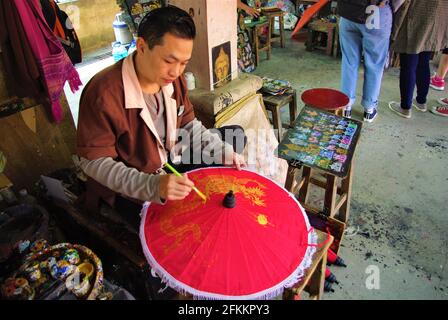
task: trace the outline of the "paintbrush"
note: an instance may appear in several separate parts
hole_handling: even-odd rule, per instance
[[[172,173],[179,177],[182,177],[182,175],[168,163],[165,164],[165,165],[168,169],[172,171]],[[206,196],[194,186],[191,188],[205,201],[207,200]]]

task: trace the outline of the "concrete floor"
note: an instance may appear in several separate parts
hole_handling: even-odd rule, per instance
[[[379,114],[374,123],[364,125],[356,153],[351,210],[348,228],[339,253],[349,267],[330,267],[341,284],[332,286],[335,292],[324,294],[325,299],[448,299],[448,279],[445,274],[447,267],[448,235],[445,230],[448,226],[447,206],[448,192],[448,119],[414,110],[410,120],[399,117],[390,111],[387,104],[392,100],[399,101],[398,70],[392,69],[385,73],[380,97]],[[339,88],[340,78],[340,60],[326,56],[322,53],[305,51],[304,44],[293,40],[288,40],[286,49],[274,48],[271,59],[266,61],[264,53],[255,74],[288,80],[298,92],[298,98],[305,89],[320,87]],[[363,71],[360,69],[360,80],[358,84],[358,100],[354,107],[353,118],[362,120],[363,112],[361,105]],[[447,90],[441,93],[431,90],[429,96],[429,106],[435,106],[437,98],[448,96]],[[288,121],[287,108],[283,108],[284,123]],[[379,274],[379,285],[373,278],[374,274]],[[299,99],[299,110],[304,106]]]
[[[414,110],[410,120],[398,117],[388,109],[387,103],[392,100],[399,101],[398,70],[388,70],[384,76],[378,117],[374,123],[364,125],[355,158],[355,169],[350,220],[340,254],[347,264],[348,268],[334,267],[330,268],[341,284],[333,286],[335,293],[325,293],[324,299],[448,299],[448,280],[444,273],[447,266],[448,236],[445,230],[448,226],[448,216],[445,203],[448,198],[448,148],[448,119]],[[340,76],[340,60],[329,57],[319,52],[306,52],[303,43],[288,40],[286,49],[274,48],[271,60],[262,55],[261,64],[254,73],[259,75],[289,80],[300,95],[306,89],[318,87],[339,88]],[[95,63],[77,68],[85,85],[92,75],[113,62],[112,57]],[[354,107],[353,118],[362,119],[362,109],[359,104],[363,87],[359,85],[357,103]],[[76,95],[67,94],[77,124],[77,109],[80,93]],[[436,99],[448,94],[431,90],[429,96],[429,106],[436,105]],[[379,275],[376,283],[372,278],[377,270]],[[288,118],[285,107],[284,122]],[[304,106],[299,100],[299,110]],[[318,199],[319,194],[314,194],[314,199]],[[360,69],[360,83],[363,77]]]

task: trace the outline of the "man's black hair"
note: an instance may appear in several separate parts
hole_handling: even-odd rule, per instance
[[[185,39],[194,39],[196,34],[196,29],[193,20],[189,14],[180,8],[173,6],[168,6],[153,10],[146,14],[139,25],[138,30],[138,37],[142,37],[147,43],[150,49],[157,45],[162,45],[163,37],[167,32],[177,37]]]

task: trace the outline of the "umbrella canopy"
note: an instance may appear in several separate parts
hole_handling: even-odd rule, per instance
[[[295,27],[291,35],[291,38],[295,36],[295,34],[303,28],[319,10],[329,2],[329,0],[319,0],[319,1],[304,11],[304,12],[301,18]]]
[[[312,255],[315,250],[316,236],[309,224],[305,211],[291,194],[271,180],[251,171],[219,167],[221,168],[205,168],[189,172],[188,176],[207,197],[206,203],[193,192],[182,201],[169,201],[164,205],[146,203],[142,211],[142,220],[140,230],[141,243],[146,257],[153,270],[171,287],[181,293],[188,293],[199,299],[264,299],[274,297],[282,293],[285,287],[289,287],[297,283],[311,264]]]

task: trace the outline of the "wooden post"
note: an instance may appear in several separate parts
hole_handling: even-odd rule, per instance
[[[194,74],[196,81],[196,87],[202,89],[213,91],[213,68],[212,49],[220,45],[230,41],[230,66],[229,70],[232,80],[237,78],[237,2],[234,0],[198,0],[194,1],[176,0],[168,0],[167,4],[179,7],[192,15],[196,28],[196,38],[194,44],[192,57],[186,69]]]

